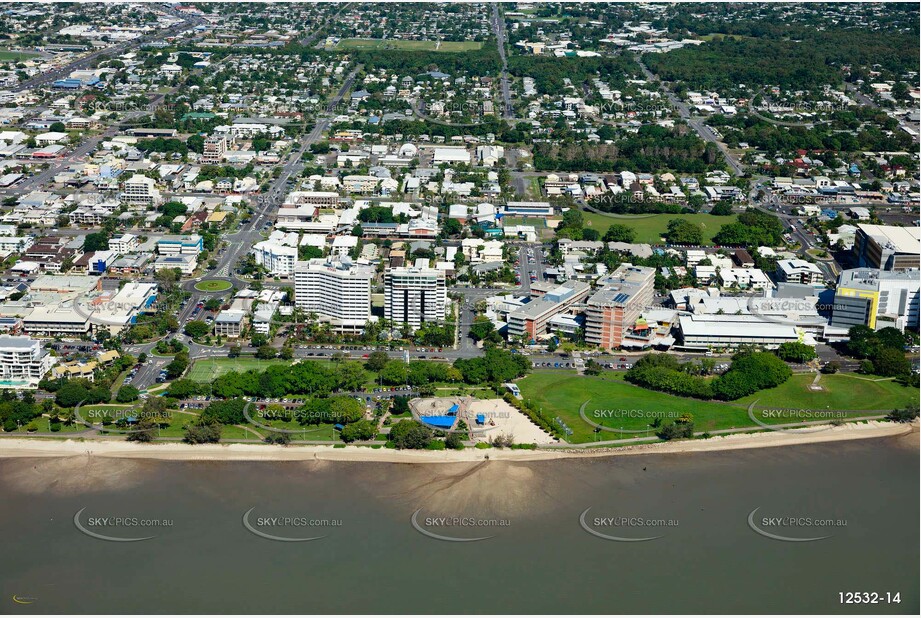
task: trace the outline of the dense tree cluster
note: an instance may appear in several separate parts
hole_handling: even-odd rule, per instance
[[[392,223],[398,220],[393,215],[392,208],[384,206],[370,206],[361,210],[358,217],[360,221],[364,222],[385,223]]]
[[[715,398],[725,400],[735,400],[763,389],[773,388],[783,383],[792,376],[792,371],[787,364],[775,355],[767,352],[755,352],[753,353],[742,353],[736,356],[727,372],[712,381],[712,387]]]
[[[175,355],[172,361],[165,366],[166,376],[169,379],[173,379],[181,377],[190,364],[189,356],[186,350]]]
[[[828,122],[808,127],[778,125],[749,114],[741,114],[731,117],[716,115],[707,120],[710,125],[720,127],[727,144],[735,149],[741,141],[753,147],[774,153],[791,153],[800,149],[820,153],[819,157],[827,162],[834,153],[844,154],[868,151],[880,151],[889,152],[911,150],[912,136],[898,129],[898,120],[867,106],[830,113]]]
[[[778,357],[787,362],[805,363],[816,358],[817,355],[814,347],[798,342],[785,342],[779,346],[775,353]]]
[[[814,46],[789,40],[720,38],[697,46],[690,46],[665,54],[649,54],[643,58],[651,70],[667,81],[680,81],[688,84],[688,88],[722,90],[732,89],[741,84],[753,86],[767,84],[778,85],[785,89],[807,90],[822,84],[835,84],[841,81],[840,71],[826,64],[824,54]]]
[[[776,216],[753,209],[749,209],[744,213],[740,214],[737,222],[723,225],[713,239],[715,243],[728,246],[778,246],[783,244],[783,237],[784,227],[780,219]]]
[[[219,442],[221,435],[221,426],[216,423],[197,423],[188,426],[184,432],[183,441],[190,444],[216,443]]]
[[[453,321],[448,322],[425,322],[414,334],[415,340],[423,345],[443,347],[453,345],[455,336],[455,325]]]
[[[346,396],[335,396],[326,398],[315,398],[310,400],[299,410],[295,414],[295,418],[301,425],[317,425],[327,423],[344,425],[360,421],[364,413],[364,407],[354,398]]]
[[[373,73],[379,69],[386,69],[404,75],[415,77],[434,71],[439,71],[456,77],[465,74],[477,76],[497,75],[502,65],[495,45],[484,45],[481,49],[455,53],[416,51],[410,53],[400,50],[367,50],[357,51],[352,54],[355,63],[364,65],[365,73]]]
[[[291,394],[302,395],[327,396],[337,389],[348,390],[356,390],[362,388],[368,376],[359,363],[352,362],[340,363],[335,369],[312,361],[305,361],[289,365],[271,365],[263,371],[253,370],[242,372],[229,372],[216,378],[212,384],[213,395],[223,398],[244,397],[253,397],[276,398]]]
[[[531,362],[525,357],[508,352],[504,350],[494,348],[487,350],[483,356],[466,359],[459,359],[453,364],[461,373],[465,382],[469,384],[501,383],[510,381],[527,374],[531,368]]]
[[[550,142],[536,143],[534,149],[534,165],[537,170],[609,172],[626,169],[651,173],[669,170],[684,173],[699,174],[721,166],[722,160],[715,145],[702,140],[685,125],[679,125],[672,129],[657,125],[644,125],[636,134],[628,134],[610,144],[596,144],[572,141],[564,143]]]
[[[793,20],[784,15],[785,5],[755,5],[740,9],[740,5],[714,3],[693,12],[674,11],[669,18],[654,21],[655,27],[667,27],[671,32],[728,35],[764,43],[740,51],[733,47],[705,46],[699,58],[687,52],[698,48],[684,48],[678,59],[664,58],[672,54],[659,54],[653,61],[658,67],[663,61],[674,70],[702,75],[706,79],[718,80],[729,69],[730,85],[782,83],[794,89],[807,89],[819,84],[840,82],[833,75],[830,82],[801,81],[811,74],[795,73],[792,69],[817,63],[811,75],[816,80],[826,75],[829,68],[851,67],[847,79],[870,79],[871,69],[898,75],[917,70],[919,55],[917,43],[918,19],[917,6],[889,4],[883,13],[868,5],[846,14],[841,11],[825,11],[819,8],[811,15],[797,14]],[[763,59],[777,61],[766,65],[756,56],[764,52]],[[867,21],[872,19],[873,29],[865,28]],[[745,10],[751,10],[752,15],[743,15]]]
[[[701,227],[685,219],[672,219],[668,221],[665,237],[670,244],[699,246],[703,244],[703,232]]]
[[[215,423],[228,425],[239,424],[246,422],[244,410],[248,402],[243,399],[236,398],[225,400],[212,402],[204,411],[200,417],[200,422],[206,424],[211,423]]]
[[[847,348],[852,355],[860,359],[864,359],[861,364],[861,372],[884,376],[902,377],[911,375],[911,364],[905,355],[905,347],[911,343],[911,337],[892,327],[888,327],[875,331],[869,327],[857,325],[850,328],[848,333],[849,337]]]
[[[184,155],[188,153],[189,149],[187,143],[180,139],[176,138],[168,138],[156,137],[158,138],[142,139],[138,140],[136,147],[144,153],[156,152],[170,154],[174,153]]]
[[[389,440],[396,449],[424,449],[428,447],[432,441],[433,437],[431,429],[414,420],[403,420],[391,426],[389,436]]]
[[[55,402],[59,407],[66,408],[72,408],[82,402],[86,404],[91,404],[108,403],[111,398],[111,392],[108,387],[102,384],[95,384],[87,380],[79,379],[71,379],[63,382],[59,387],[55,389]]]
[[[364,441],[373,439],[376,434],[376,425],[373,421],[365,420],[361,420],[345,425],[341,431],[340,436],[343,442],[350,443],[356,441]]]
[[[691,363],[682,364],[676,357],[666,354],[649,354],[638,360],[626,374],[626,380],[643,387],[676,395],[704,399],[735,400],[763,389],[775,387],[784,382],[793,374],[790,368],[775,355],[770,353],[745,351],[736,355],[728,371],[712,380],[694,374],[695,368]]]
[[[627,85],[626,78],[638,72],[638,67],[631,55],[621,55],[610,57],[559,57],[526,55],[512,55],[508,60],[508,69],[510,74],[517,77],[532,77],[535,81],[535,88],[538,93],[554,96],[565,90],[564,80],[569,79],[576,87],[597,77],[601,78],[613,88],[623,88]]]
[[[382,368],[379,375],[381,383],[393,386],[402,385],[420,386],[437,382],[459,382],[464,378],[458,370],[445,363],[439,363],[423,361],[411,361],[408,365],[402,361],[396,360],[390,360]]]
[[[618,242],[631,243],[635,240],[636,234],[636,230],[628,225],[620,224],[612,224],[605,233],[601,239],[605,242]]]
[[[0,423],[4,431],[14,431],[20,426],[26,426],[34,419],[41,415],[41,407],[34,402],[34,400],[28,401],[17,398],[13,392],[5,389],[0,395]]]
[[[129,384],[120,387],[116,394],[116,401],[119,403],[128,403],[139,400],[140,392],[135,386]]]

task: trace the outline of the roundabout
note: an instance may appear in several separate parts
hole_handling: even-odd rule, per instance
[[[193,285],[194,289],[201,292],[210,293],[214,293],[223,292],[229,290],[233,287],[233,284],[229,281],[221,279],[212,279],[198,282]]]

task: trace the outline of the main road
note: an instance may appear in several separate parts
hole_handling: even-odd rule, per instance
[[[352,87],[360,66],[348,76],[335,96],[330,101],[324,113],[318,117],[315,125],[311,131],[301,138],[289,154],[278,177],[260,198],[251,219],[236,232],[225,237],[229,242],[229,246],[219,257],[217,266],[202,277],[182,284],[186,290],[195,294],[201,294],[194,289],[194,285],[202,280],[215,279],[225,279],[240,287],[245,287],[248,283],[237,277],[234,271],[237,260],[249,250],[255,242],[259,241],[266,223],[272,219],[287,193],[289,179],[298,177],[304,168],[303,157],[311,145],[321,140],[331,121],[331,114]]]
[[[503,101],[503,116],[507,119],[515,118],[511,102],[510,91],[508,76],[508,67],[506,53],[506,39],[505,22],[500,10],[498,2],[492,5],[492,21],[493,28],[496,34],[498,50],[502,64],[502,69],[500,77],[500,84]]]
[[[153,40],[173,36],[186,29],[202,23],[202,19],[193,15],[181,14],[171,9],[164,8],[162,9],[183,21],[164,30],[157,30],[138,38],[94,51],[66,65],[23,81],[10,89],[13,92],[20,92],[41,86],[66,77],[74,71],[91,67],[97,59],[104,57],[113,57],[130,49],[137,48],[144,44]]]
[[[856,100],[861,104],[876,109],[880,109],[880,106],[873,100],[860,91],[858,87],[850,83],[846,83],[845,87],[848,92],[853,95]],[[918,142],[921,137],[918,126],[913,127],[907,123],[902,119],[898,119],[898,123],[903,130],[909,129],[913,132],[910,134],[915,142]]]
[[[678,110],[679,114],[698,134],[702,139],[715,145],[720,151],[723,157],[735,176],[744,176],[744,169],[741,163],[729,152],[727,148],[703,122],[700,118],[692,116],[689,107],[683,102],[654,74],[648,68],[641,60],[637,60],[646,79],[651,82],[658,82],[660,91],[664,94],[674,109]]]

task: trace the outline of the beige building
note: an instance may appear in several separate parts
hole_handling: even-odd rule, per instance
[[[585,329],[587,342],[607,350],[622,347],[643,311],[652,304],[654,292],[655,269],[635,266],[626,263],[620,265],[612,274],[599,282],[604,287],[587,299],[586,322]]]

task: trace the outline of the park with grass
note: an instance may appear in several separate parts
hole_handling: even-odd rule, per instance
[[[205,280],[195,284],[195,289],[202,292],[213,292],[213,293],[226,291],[232,288],[231,282],[224,280]]]
[[[663,238],[668,226],[668,222],[673,219],[680,219],[688,221],[701,229],[703,238],[705,244],[713,244],[713,238],[720,230],[723,225],[738,222],[737,215],[721,216],[700,213],[688,214],[666,214],[626,215],[604,214],[587,211],[583,211],[585,227],[597,230],[603,235],[611,225],[618,224],[627,225],[636,231],[635,243],[660,244],[665,242]]]
[[[233,371],[241,373],[251,370],[263,371],[272,365],[290,365],[292,361],[280,359],[259,359],[248,357],[225,358],[211,358],[195,360],[186,377],[196,382],[203,383],[209,383],[221,376]]]
[[[755,409],[772,408],[792,408],[814,410],[848,410],[867,411],[882,410],[887,411],[897,408],[916,407],[918,402],[918,393],[914,389],[904,386],[894,379],[848,373],[822,375],[818,383],[821,390],[810,389],[816,374],[808,374],[795,374],[783,384],[739,399],[736,403],[746,405],[756,403]]]
[[[809,389],[816,374],[796,374],[780,386],[762,391],[733,402],[706,401],[676,396],[643,388],[626,382],[620,373],[608,373],[598,377],[578,375],[575,371],[554,371],[537,371],[517,381],[524,401],[538,407],[544,414],[561,419],[573,432],[565,440],[576,443],[648,436],[655,439],[655,428],[651,426],[657,416],[665,423],[676,420],[687,413],[692,417],[696,433],[746,427],[759,428],[749,417],[748,408],[754,402],[753,412],[760,421],[770,424],[796,422],[795,415],[782,415],[774,418],[762,416],[763,410],[848,411],[837,418],[859,417],[885,413],[892,409],[917,406],[917,392],[891,379],[883,378],[870,379],[853,374],[823,375],[819,383],[824,390],[816,391]],[[584,412],[589,421],[613,429],[598,431],[580,416],[580,410],[587,401]]]
[[[20,61],[25,60],[39,56],[39,54],[35,52],[14,51],[6,49],[0,49],[0,62]]]
[[[452,53],[474,51],[482,48],[483,43],[478,41],[440,41],[418,40],[380,39],[347,38],[340,41],[335,49],[346,51],[359,50],[389,50],[439,52]]]

